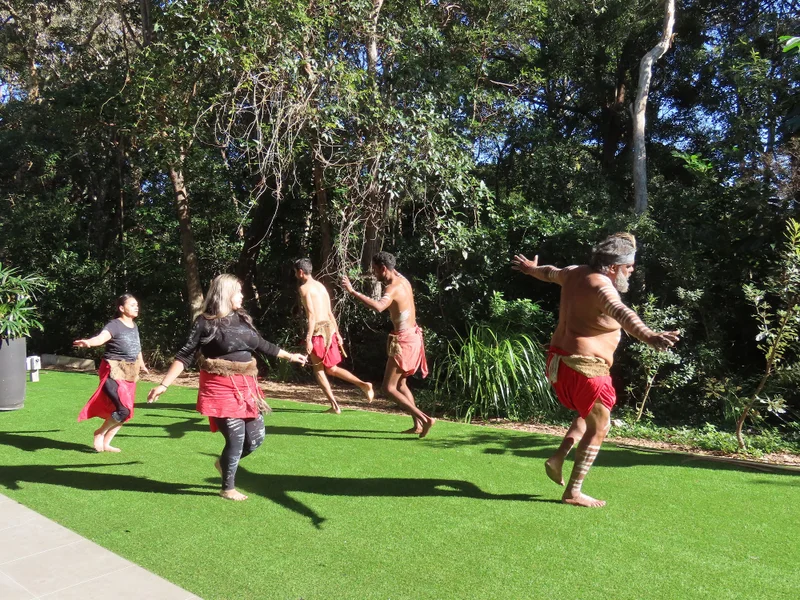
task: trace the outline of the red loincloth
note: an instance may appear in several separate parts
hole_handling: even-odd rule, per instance
[[[326,348],[325,343],[325,337],[321,335],[316,335],[312,337],[313,354],[319,359],[326,368],[330,368],[337,365],[342,361],[342,357],[339,348],[341,341],[338,333],[334,333],[330,341],[330,345]]]
[[[616,402],[616,395],[610,374],[596,377],[588,377],[576,371],[563,362],[558,365],[557,381],[553,385],[558,399],[566,408],[577,411],[580,417],[585,418],[590,412],[598,398],[609,411],[613,408]],[[570,356],[568,353],[554,346],[550,346],[547,359],[547,365],[548,369],[554,355]]]
[[[418,325],[413,328],[405,329],[399,332],[392,332],[389,336],[387,346],[387,352],[390,357],[394,358],[399,368],[403,371],[405,376],[413,375],[417,370],[421,370],[423,378],[428,376],[428,367],[425,353],[422,329]]]
[[[198,412],[209,417],[210,430],[215,433],[218,429],[211,417],[226,418],[255,418],[259,416],[260,412],[256,402],[256,398],[263,398],[263,393],[258,385],[256,377],[252,375],[235,374],[229,375],[217,375],[201,370],[196,408]]]
[[[103,387],[110,374],[111,368],[108,362],[102,358],[98,371],[100,382],[98,388],[88,401],[84,406],[77,419],[79,422],[91,418],[96,417],[107,419],[111,417],[111,413],[117,410],[115,406],[104,392]],[[124,423],[133,418],[134,410],[136,383],[123,380],[115,380],[118,385],[118,393],[121,403],[131,412]]]

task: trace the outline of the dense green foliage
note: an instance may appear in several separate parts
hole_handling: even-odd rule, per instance
[[[470,419],[475,416],[485,419],[502,416],[518,420],[524,420],[551,414],[556,405],[555,399],[549,385],[543,375],[545,367],[545,354],[536,342],[524,333],[501,338],[492,330],[486,327],[471,327],[465,337],[459,337],[449,344],[447,353],[442,357],[434,374],[434,397],[439,404],[453,411],[456,418]]]
[[[34,275],[21,275],[17,268],[5,268],[0,262],[0,339],[21,338],[27,337],[36,329],[42,329],[42,325],[37,317],[36,308],[31,303],[35,298],[35,293],[42,290],[44,283],[41,278]]]
[[[413,284],[433,363],[458,353],[472,326],[489,327],[503,344],[509,329],[492,315],[495,291],[509,302],[529,297],[539,309],[538,326],[514,331],[546,344],[558,303],[558,289],[509,272],[508,259],[519,250],[560,266],[584,261],[592,244],[607,233],[625,229],[637,234],[641,249],[628,302],[652,311],[681,310],[683,337],[675,359],[657,365],[636,346],[623,341],[615,368],[622,408],[643,405],[660,423],[731,428],[764,369],[756,319],[742,288],[773,277],[787,218],[796,217],[800,180],[797,88],[800,77],[798,50],[783,51],[800,29],[797,1],[682,0],[678,5],[673,47],[654,67],[647,112],[649,211],[637,219],[632,214],[630,105],[636,91],[639,59],[659,40],[664,4],[653,0],[468,0],[461,3],[353,0],[238,0],[207,2],[143,0],[5,0],[0,12],[0,261],[52,282],[40,303],[45,331],[29,342],[34,350],[68,352],[71,340],[95,332],[110,315],[111,300],[126,290],[139,297],[144,350],[153,364],[168,361],[183,337],[201,289],[217,272],[234,271],[245,283],[249,309],[267,338],[292,345],[303,331],[289,265],[298,256],[309,255],[339,300],[336,307],[356,371],[375,379],[382,373],[385,319],[342,299],[335,282],[341,272],[356,274],[377,248],[393,251]],[[760,411],[768,426],[786,428],[800,406],[796,390],[781,391],[783,414]],[[529,411],[514,407],[500,411],[525,417]]]
[[[0,492],[205,599],[243,600],[256,598],[363,599],[572,598],[587,599],[794,599],[800,583],[800,523],[796,517],[800,491],[796,473],[718,463],[708,458],[662,453],[605,444],[583,488],[610,503],[601,511],[576,510],[558,502],[562,490],[544,475],[544,462],[560,442],[558,437],[440,421],[424,441],[396,433],[408,426],[409,417],[346,409],[339,417],[322,413],[326,406],[269,400],[275,411],[266,419],[267,435],[263,446],[241,461],[236,486],[250,496],[243,504],[218,499],[219,478],[212,464],[223,445],[222,435],[209,433],[206,419],[194,411],[197,390],[173,386],[154,406],[143,403],[150,384],[139,384],[136,414],[114,440],[122,453],[93,453],[89,444],[98,421],[77,423],[73,418],[98,383],[94,375],[42,372],[41,382],[29,385],[25,410],[2,414]],[[577,550],[592,560],[575,560]]]

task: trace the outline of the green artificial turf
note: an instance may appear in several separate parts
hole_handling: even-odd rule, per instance
[[[797,598],[800,587],[800,475],[774,474],[678,456],[605,445],[585,483],[585,492],[609,501],[604,509],[580,509],[559,504],[561,490],[544,476],[543,463],[560,441],[554,437],[440,422],[425,441],[396,433],[410,426],[410,418],[347,409],[339,416],[321,413],[323,406],[273,400],[264,446],[242,461],[236,487],[251,496],[244,504],[220,500],[213,462],[222,446],[222,435],[209,433],[206,419],[193,410],[197,391],[173,386],[155,406],[143,403],[150,384],[139,384],[136,414],[114,440],[122,454],[96,453],[91,449],[92,432],[100,420],[76,423],[76,416],[98,382],[95,376],[44,372],[39,383],[29,384],[25,409],[0,414],[0,492],[206,599],[478,599],[567,598],[572,599]]]

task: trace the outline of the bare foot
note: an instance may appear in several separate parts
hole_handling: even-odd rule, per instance
[[[224,490],[219,493],[221,497],[229,500],[238,501],[242,501],[247,499],[249,497],[233,489],[231,490]]]
[[[399,433],[406,434],[413,434],[418,435],[422,433],[422,428],[420,427],[421,428],[412,427],[411,429],[405,430]]]
[[[104,447],[104,451],[109,452],[113,452],[118,453],[122,451],[118,448],[110,445],[105,445]]]
[[[323,412],[326,413],[337,414],[341,414],[341,409],[338,407],[333,407]]]
[[[369,404],[373,402],[375,396],[373,386],[371,383],[366,383],[366,384],[362,391],[365,395]]]
[[[580,493],[576,495],[565,491],[564,495],[562,497],[563,502],[571,505],[585,507],[602,507],[606,505],[606,501],[595,499],[587,495]]]
[[[563,460],[560,461],[554,457],[552,457],[545,462],[545,468],[547,476],[558,485],[563,486],[565,485],[562,472],[563,466]]]
[[[219,458],[218,457],[215,461],[214,466],[220,475],[221,476],[223,476],[223,474]]]
[[[93,443],[94,449],[98,452],[104,452],[104,432],[101,433],[100,430],[94,431],[94,438]]]
[[[419,435],[420,439],[426,437],[430,430],[436,422],[436,419],[432,418],[428,418],[430,419],[425,423],[423,423],[421,432]]]

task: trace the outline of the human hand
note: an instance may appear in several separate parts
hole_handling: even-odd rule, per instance
[[[90,346],[87,339],[80,339],[73,342],[73,346],[81,348],[89,348]]]
[[[516,270],[528,275],[532,274],[534,269],[538,266],[538,255],[535,256],[533,260],[529,260],[523,254],[517,254],[512,260],[512,269]]]
[[[341,285],[345,290],[346,291],[351,294],[354,293],[354,289],[348,277],[349,276],[344,275],[341,279]]]
[[[654,333],[648,341],[648,344],[660,351],[665,351],[674,346],[679,340],[680,331],[676,330],[674,331]]]
[[[163,394],[168,388],[162,384],[159,385],[152,389],[150,391],[147,398],[147,403],[152,403],[158,400],[161,394]]]
[[[308,360],[307,356],[299,353],[290,354],[289,360],[292,362],[295,362],[304,366],[306,365]]]
[[[313,344],[311,339],[307,339],[309,340],[306,340],[306,354],[309,355],[313,352]]]

